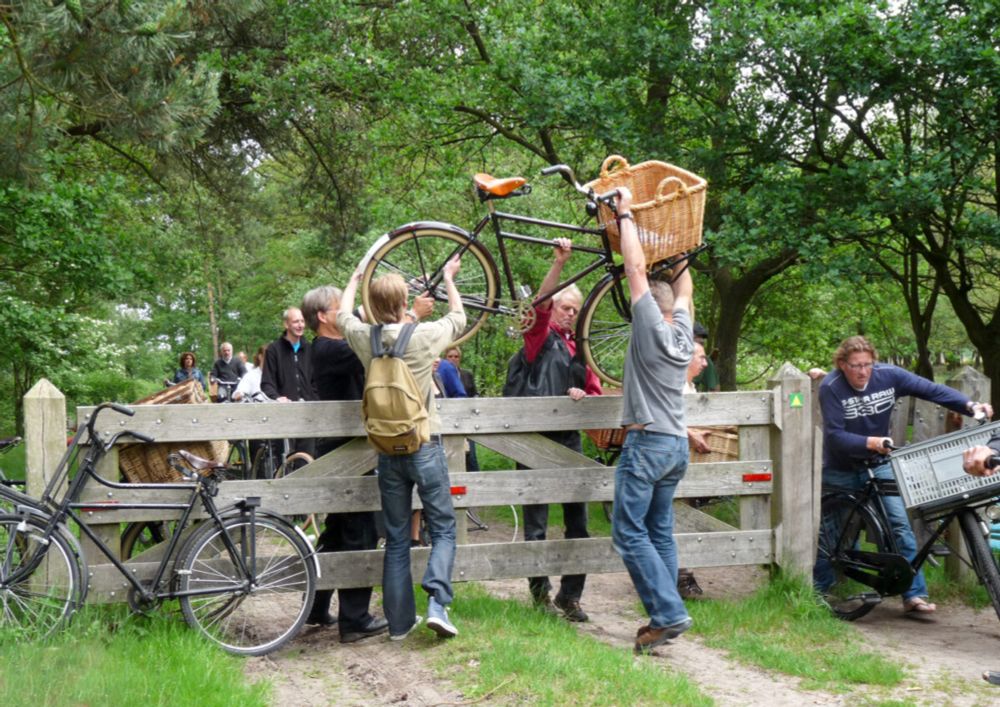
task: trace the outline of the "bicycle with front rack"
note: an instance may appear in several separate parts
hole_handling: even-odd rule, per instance
[[[306,536],[285,518],[261,507],[260,497],[247,497],[221,509],[215,503],[219,482],[212,469],[198,471],[172,455],[170,465],[185,477],[183,482],[124,484],[104,479],[96,472],[100,460],[124,437],[152,443],[146,435],[123,429],[103,440],[94,430],[99,413],[109,408],[131,417],[133,410],[107,402],[96,408],[85,425],[81,424],[39,499],[0,484],[0,496],[13,511],[0,514],[0,630],[19,638],[33,639],[46,637],[67,624],[88,595],[90,568],[68,523],[73,522],[123,577],[131,610],[138,613],[150,612],[166,600],[178,600],[186,623],[232,654],[263,655],[280,647],[296,635],[311,609],[319,569],[317,556]],[[87,510],[157,509],[180,513],[164,553],[148,578],[134,565],[125,565],[83,518]],[[187,500],[104,504],[79,500],[86,485],[93,481],[113,490],[187,491]],[[207,518],[191,527],[199,500]],[[55,496],[65,487],[61,499]]]
[[[406,224],[380,237],[367,252],[361,280],[362,301],[367,311],[371,311],[370,282],[388,272],[402,275],[413,295],[428,292],[439,302],[447,302],[447,293],[442,284],[444,264],[455,254],[464,259],[456,280],[467,318],[466,328],[452,344],[457,346],[471,337],[490,315],[502,315],[514,320],[507,333],[517,336],[534,322],[534,306],[549,299],[559,291],[594,274],[605,273],[586,295],[577,322],[576,341],[588,365],[603,381],[616,386],[621,384],[625,354],[631,334],[631,309],[623,265],[616,261],[606,225],[582,226],[498,211],[493,202],[531,194],[531,188],[522,177],[495,179],[487,174],[476,174],[474,180],[477,198],[488,206],[488,213],[469,231],[449,223],[425,221]],[[589,256],[589,262],[560,282],[551,293],[535,297],[526,285],[516,283],[509,243],[546,249],[554,246],[553,240],[524,232],[570,237],[580,235],[600,241],[598,246],[573,243],[572,251]],[[554,165],[541,170],[542,175],[560,174],[584,197],[588,218],[594,218],[604,206],[614,215],[617,189],[601,195],[577,182],[570,166]],[[690,260],[705,247],[692,242],[691,247],[657,262],[649,262],[651,277],[677,276]],[[502,272],[483,239],[488,228],[493,231]],[[665,241],[672,236],[651,236]]]
[[[859,491],[823,486],[817,560],[825,560],[832,569],[835,584],[823,590],[825,601],[836,616],[849,622],[865,616],[887,596],[900,595],[910,587],[916,574],[930,557],[952,521],[957,521],[968,549],[970,565],[985,588],[1000,619],[1000,571],[989,543],[990,531],[988,519],[1000,519],[1000,477],[976,477],[963,473],[961,453],[968,447],[984,443],[1000,426],[999,422],[950,433],[921,443],[894,449],[889,455],[873,458],[867,466],[869,479]],[[901,554],[890,524],[885,497],[900,496],[908,510],[922,518],[931,532],[910,562]],[[895,479],[875,478],[875,468],[887,462],[892,465]]]

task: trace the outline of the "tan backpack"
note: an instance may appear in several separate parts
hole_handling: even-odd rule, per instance
[[[402,358],[416,324],[410,323],[403,326],[393,346],[387,349],[382,342],[382,325],[372,326],[370,339],[373,357],[367,372],[362,400],[362,412],[369,443],[379,452],[392,455],[412,454],[430,439],[428,414],[424,402],[424,398],[409,367]]]

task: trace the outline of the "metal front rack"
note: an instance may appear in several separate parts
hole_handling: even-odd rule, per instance
[[[1000,474],[989,477],[977,477],[966,474],[962,467],[962,454],[968,447],[985,444],[1000,427],[1000,421],[991,424],[971,427],[908,446],[890,454],[890,461],[906,508],[918,508],[922,510],[941,509],[957,505],[963,505],[1000,496]]]

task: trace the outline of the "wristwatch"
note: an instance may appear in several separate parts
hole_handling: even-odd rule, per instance
[[[630,212],[628,212],[623,214],[619,213],[617,217],[619,221],[628,219],[629,220],[634,220],[633,214]]]

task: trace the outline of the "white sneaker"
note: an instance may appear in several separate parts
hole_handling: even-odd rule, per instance
[[[428,604],[428,613],[427,626],[439,636],[443,638],[448,638],[458,636],[458,629],[450,622],[446,608],[437,602],[434,597],[429,597]]]
[[[417,627],[422,623],[423,619],[420,615],[417,615],[413,624],[402,634],[389,634],[389,640],[394,641],[402,641]]]

